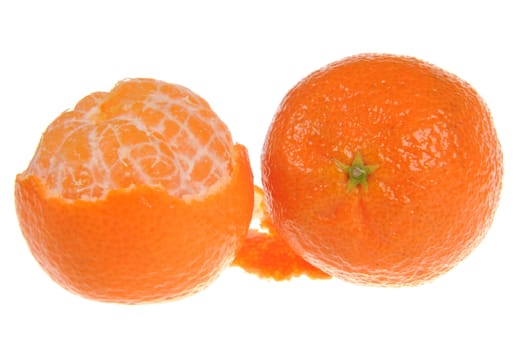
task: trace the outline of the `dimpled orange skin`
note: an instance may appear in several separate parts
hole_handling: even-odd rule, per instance
[[[34,257],[52,279],[66,289],[87,298],[101,301],[133,304],[177,299],[196,293],[209,285],[232,261],[246,236],[253,208],[253,179],[247,152],[244,146],[238,144],[232,145],[232,155],[228,154],[231,169],[229,174],[208,187],[204,193],[179,195],[169,193],[164,186],[138,183],[121,188],[109,187],[103,196],[97,186],[88,196],[83,181],[78,180],[78,173],[83,174],[90,152],[85,150],[95,142],[85,142],[87,127],[75,129],[78,136],[67,138],[61,153],[66,160],[39,168],[42,177],[34,175],[35,164],[51,164],[49,157],[57,157],[57,147],[64,138],[61,127],[82,118],[106,94],[96,93],[81,100],[73,112],[66,112],[54,122],[55,128],[46,131],[33,161],[25,172],[17,176],[15,186],[15,203],[21,230]],[[146,125],[156,110],[140,108],[150,95],[160,89],[178,91],[178,107],[191,100],[193,111],[202,111],[201,117],[186,113],[181,106],[170,118],[187,122],[185,129],[187,134],[204,135],[210,140],[203,127],[193,128],[192,121],[211,120],[222,128],[222,137],[228,140],[226,127],[215,116],[206,102],[184,88],[148,79],[133,79],[121,82],[102,101],[102,106],[116,112],[117,118],[100,110],[97,115],[104,116],[110,124],[121,115],[127,116],[132,126],[142,121]],[[145,143],[129,152],[119,152],[131,140],[130,147],[138,146],[134,139],[145,140],[143,128],[136,129],[108,124],[113,133],[107,135],[119,135],[120,148],[113,145],[99,150],[106,158],[119,153],[124,154],[120,164],[132,162],[135,151],[146,150],[151,158],[154,142],[165,142],[166,137],[150,132]],[[47,176],[56,182],[63,166],[72,166],[66,175],[73,174],[75,181],[65,176],[61,186],[63,191],[50,190],[51,185],[41,178]],[[189,187],[204,177],[198,162],[190,176]],[[125,184],[131,183],[130,176],[118,168],[112,177]],[[159,169],[146,162],[143,170],[159,175]],[[111,139],[102,134],[100,145],[108,145]],[[175,175],[168,167],[165,173],[176,181]],[[135,108],[134,112],[120,112],[120,108]],[[163,95],[161,106],[165,106],[170,99]],[[91,173],[95,179],[102,169],[97,169]],[[166,152],[166,143],[156,148]],[[182,148],[176,155],[191,151]],[[198,148],[195,152],[202,154],[205,148]],[[164,158],[160,158],[157,164],[165,164]],[[89,126],[104,122],[98,119]],[[132,173],[132,167],[127,165],[127,172]],[[165,134],[172,130],[166,127]]]
[[[501,150],[489,111],[480,97],[467,83],[437,67],[414,58],[379,54],[364,54],[350,57],[331,64],[311,74],[296,85],[283,100],[268,131],[262,154],[262,180],[271,219],[276,229],[295,251],[310,263],[329,274],[354,283],[388,286],[414,285],[433,279],[449,270],[467,256],[480,242],[489,228],[499,201],[503,168]],[[336,163],[352,164],[359,151],[365,164],[379,166],[367,179],[367,190],[361,184],[347,190],[348,176]]]
[[[207,201],[197,201],[189,203],[160,191],[144,186],[129,190],[117,190],[110,192],[106,199],[93,202],[87,201],[78,201],[73,204],[58,198],[48,198],[41,182],[36,177],[29,177],[16,183],[16,203],[22,230],[32,252],[39,263],[58,284],[75,293],[94,300],[132,304],[176,299],[195,294],[209,285],[232,261],[246,234],[250,219],[250,213],[237,220],[232,219],[240,216],[240,208],[250,208],[252,204],[252,183],[245,180],[250,170],[248,158],[245,150],[238,147],[236,156],[239,167],[235,168],[232,181],[225,190],[212,194]]]

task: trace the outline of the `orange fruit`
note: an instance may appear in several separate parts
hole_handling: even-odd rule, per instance
[[[383,54],[364,54],[346,58],[314,72],[301,81],[285,96],[268,130],[262,154],[262,181],[271,220],[276,230],[298,255],[328,274],[345,280],[362,284],[401,286],[419,284],[445,273],[467,256],[480,242],[489,228],[499,200],[503,169],[501,149],[489,110],[473,88],[459,78],[433,65],[414,58]]]
[[[22,232],[35,259],[53,279],[67,289],[88,298],[109,302],[138,303],[174,299],[195,293],[210,284],[232,261],[247,233],[253,206],[253,180],[246,149],[242,145],[234,144],[227,126],[217,117],[205,100],[184,87],[150,79],[121,80],[109,93],[96,92],[81,100],[73,110],[64,112],[46,130],[27,170],[17,176],[15,193],[17,213]]]

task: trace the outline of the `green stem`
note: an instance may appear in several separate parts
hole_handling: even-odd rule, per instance
[[[379,165],[366,165],[364,164],[362,156],[360,152],[357,152],[354,160],[351,165],[347,165],[337,160],[335,160],[337,167],[344,171],[348,176],[348,182],[346,188],[347,192],[354,188],[358,185],[362,186],[367,193],[368,189],[368,181],[367,183],[368,176],[378,169]]]

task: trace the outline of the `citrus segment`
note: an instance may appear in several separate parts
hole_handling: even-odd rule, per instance
[[[74,110],[66,112],[49,126],[35,155],[25,175],[34,175],[46,181],[51,195],[72,199],[97,199],[105,196],[110,189],[125,188],[139,184],[162,187],[175,196],[192,195],[201,196],[220,179],[226,177],[231,170],[232,144],[230,133],[225,125],[212,111],[206,102],[186,88],[150,79],[134,79],[120,82],[110,93],[96,93],[88,96],[79,102]]]

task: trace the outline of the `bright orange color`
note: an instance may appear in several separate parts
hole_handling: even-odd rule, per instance
[[[241,267],[246,271],[257,275],[263,278],[271,278],[277,281],[282,281],[303,275],[306,275],[313,279],[327,279],[332,277],[311,265],[294,252],[290,247],[276,232],[270,220],[264,200],[264,194],[261,188],[255,186],[255,203],[253,215],[253,219],[258,220],[264,232],[257,230],[251,229],[246,239],[236,257],[233,265]]]
[[[65,288],[88,298],[111,302],[138,303],[178,298],[197,292],[211,283],[225,267],[229,266],[246,235],[253,207],[253,183],[247,152],[243,146],[233,144],[229,131],[202,98],[184,87],[149,79],[133,79],[120,82],[108,93],[94,93],[81,100],[73,111],[64,112],[47,129],[27,170],[16,178],[16,208],[22,231],[35,258],[53,279]]]
[[[480,97],[467,83],[437,67],[413,58],[390,55],[365,54],[351,57],[329,65],[303,79],[285,97],[270,126],[263,150],[262,161],[262,181],[273,225],[286,242],[303,258],[326,273],[348,281],[364,284],[401,286],[418,284],[436,277],[449,270],[468,255],[480,242],[489,228],[498,203],[503,171],[501,150],[489,111]]]

